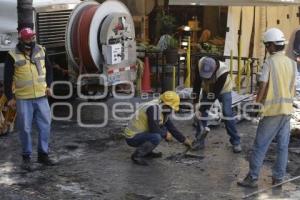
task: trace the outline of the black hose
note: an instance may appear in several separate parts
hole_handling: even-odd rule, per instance
[[[32,1],[34,0],[18,0],[17,2],[18,20],[18,31],[25,27],[29,27],[33,29],[34,27],[33,18],[33,14]]]

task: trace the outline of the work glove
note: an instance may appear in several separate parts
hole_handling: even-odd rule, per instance
[[[16,107],[16,100],[14,99],[12,99],[7,102],[7,106],[8,106],[13,109],[17,108]]]
[[[186,138],[183,144],[187,147],[190,148],[192,148],[192,141],[188,138]]]
[[[172,141],[172,136],[170,132],[167,132],[166,135],[165,140],[168,142]]]
[[[202,115],[200,111],[198,109],[195,113],[195,118],[199,120],[201,119],[201,115]]]
[[[49,97],[52,96],[52,92],[50,88],[47,87],[45,93],[45,95]]]

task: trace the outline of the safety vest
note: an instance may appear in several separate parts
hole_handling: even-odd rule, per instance
[[[270,56],[265,62],[269,67],[270,69],[269,79],[267,88],[267,92],[264,101],[264,105],[262,111],[262,116],[288,115],[292,113],[293,109],[293,98],[295,94],[294,87],[295,83],[295,79],[297,67],[296,66],[296,62],[290,59],[281,52],[279,52]]]
[[[13,77],[15,88],[15,95],[17,99],[28,99],[37,98],[45,96],[46,87],[45,74],[46,76],[45,61],[45,52],[42,46],[36,45],[32,53],[31,62],[29,57],[22,52],[17,48],[13,50],[9,51],[9,53],[14,60],[14,65],[15,69]]]
[[[202,81],[202,87],[204,92],[209,93],[213,91],[214,84],[215,84],[219,77],[228,72],[229,72],[229,69],[224,62],[219,62],[220,65],[217,71],[216,70],[215,78],[207,81]],[[226,80],[223,87],[221,91],[221,95],[222,94],[233,91],[232,90],[232,82],[230,76],[227,76]],[[199,66],[199,71],[200,73],[200,68],[202,67],[201,63]],[[205,57],[204,57],[200,60],[200,64],[202,61]]]
[[[124,136],[127,138],[131,138],[135,136],[135,135],[139,133],[147,132],[149,131],[148,118],[146,113],[147,109],[151,106],[159,106],[159,99],[156,99],[149,102],[144,103],[139,107],[130,121],[124,131]],[[164,121],[164,118],[162,113],[159,109],[160,114],[159,125],[163,125]]]

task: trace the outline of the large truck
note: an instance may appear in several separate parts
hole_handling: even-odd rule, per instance
[[[3,71],[5,58],[9,50],[15,48],[18,41],[18,23],[23,17],[19,7],[24,2],[31,2],[24,8],[31,10],[34,28],[37,34],[36,38],[38,43],[46,48],[47,54],[54,68],[54,80],[64,86],[58,88],[67,88],[63,82],[71,81],[73,86],[83,88],[79,93],[89,94],[93,95],[99,91],[104,92],[103,88],[113,86],[120,83],[135,81],[136,71],[135,67],[136,57],[136,50],[134,26],[131,14],[125,5],[119,1],[115,0],[108,0],[101,4],[95,1],[65,0],[28,0],[24,1],[18,0],[0,0],[0,81],[3,80]]]
[[[67,66],[66,62],[65,41],[65,31],[69,16],[77,4],[80,3],[80,0],[34,0],[32,3],[33,17],[32,15],[35,30],[37,33],[37,42],[45,47],[52,62],[59,64],[62,66]],[[3,80],[3,73],[4,63],[8,50],[15,48],[18,41],[18,12],[17,7],[18,3],[17,0],[0,0],[0,24],[1,22],[0,31],[0,80]]]

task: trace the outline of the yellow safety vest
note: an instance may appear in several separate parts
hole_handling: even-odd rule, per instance
[[[15,68],[13,79],[15,86],[15,95],[17,99],[28,99],[37,98],[45,96],[46,87],[45,74],[46,76],[45,61],[45,52],[42,46],[38,45],[33,49],[32,58],[33,64],[30,60],[28,56],[21,52],[16,48],[13,50],[9,51],[9,55],[10,54],[14,60],[14,64]]]
[[[130,121],[124,131],[124,136],[127,138],[131,138],[135,136],[136,134],[145,132],[149,131],[148,118],[146,112],[148,107],[156,105],[159,106],[159,99],[156,99],[149,102],[144,103],[139,107]],[[164,118],[162,113],[160,112],[162,111],[157,111],[161,113],[160,114],[159,124],[162,125],[163,125],[164,121]]]
[[[295,94],[294,85],[295,87],[296,66],[296,62],[290,59],[282,53],[280,52],[267,57],[269,58],[264,62],[269,66],[270,70],[269,79],[268,83],[266,96],[264,102],[264,106],[262,110],[262,116],[290,115],[293,111],[293,98]]]
[[[211,87],[216,83],[217,79],[225,73],[229,72],[229,68],[227,67],[225,63],[221,62],[218,63],[220,63],[220,67],[219,68],[216,72],[216,74],[215,79],[213,79],[206,81],[202,81],[202,87],[204,92],[208,93],[212,92],[213,88]],[[225,83],[222,89],[220,94],[225,94],[223,93],[231,92],[232,90],[232,82],[230,76],[227,76]],[[200,72],[200,67],[202,67],[200,64],[199,69]],[[199,61],[201,62],[201,61],[203,58]]]

